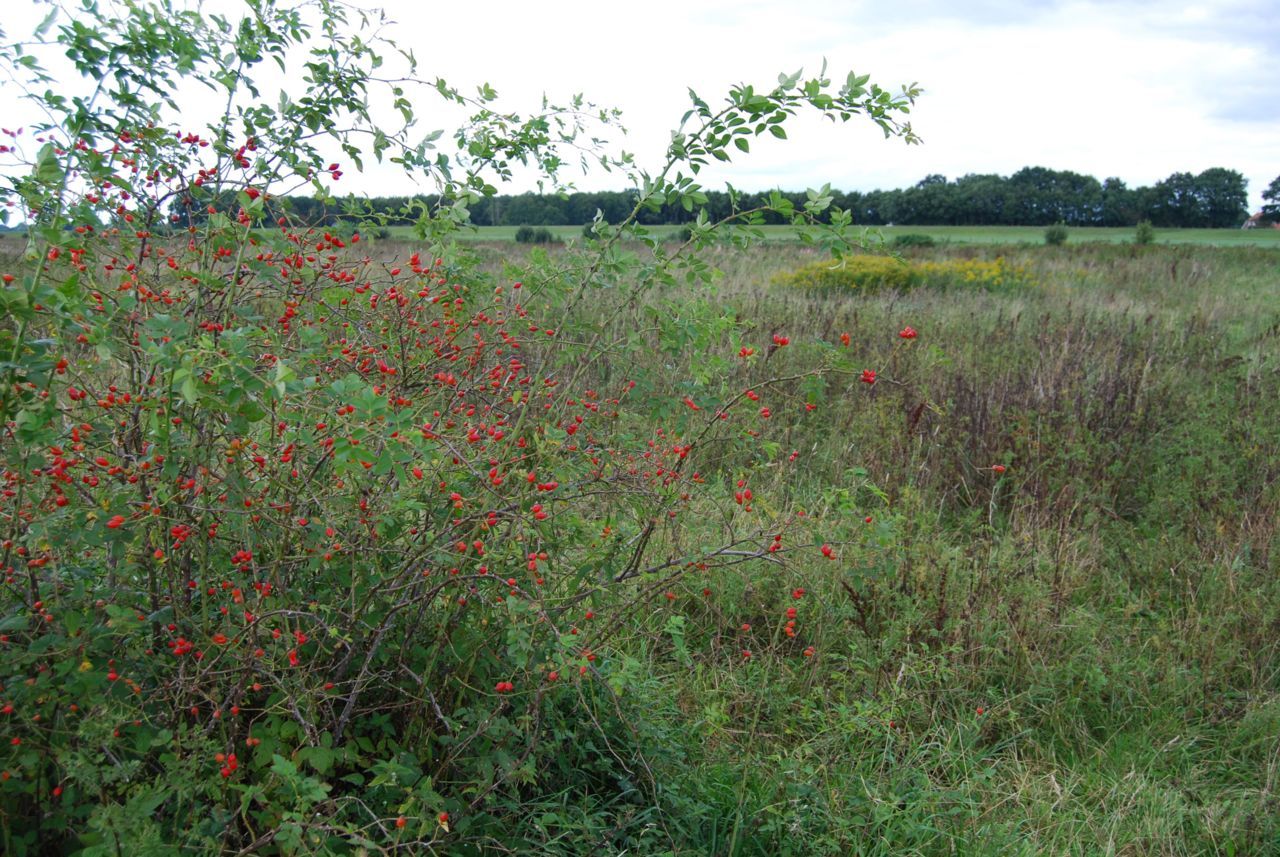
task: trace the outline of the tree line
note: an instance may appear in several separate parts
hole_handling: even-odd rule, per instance
[[[1120,178],[1099,179],[1070,171],[1028,166],[1006,177],[996,174],[971,174],[952,180],[942,175],[929,175],[911,187],[891,190],[832,192],[833,206],[851,212],[857,225],[1013,225],[1040,226],[1060,223],[1070,226],[1124,227],[1147,221],[1158,227],[1187,228],[1236,228],[1248,217],[1246,181],[1241,172],[1215,167],[1196,174],[1180,171],[1150,186],[1129,187]],[[469,206],[473,223],[484,226],[520,226],[583,225],[600,214],[609,223],[624,221],[637,203],[635,190],[544,194],[495,195],[474,201]],[[333,202],[300,195],[270,201],[272,211],[284,211],[316,225],[333,225],[341,221],[369,215],[388,226],[413,224],[425,206],[432,208],[441,201],[432,196],[386,197]],[[773,193],[706,191],[706,204],[687,209],[677,200],[640,213],[641,224],[676,225],[693,221],[702,209],[712,222],[760,205]],[[237,205],[233,192],[213,198],[177,200],[173,211],[182,221],[201,220],[211,199],[216,208],[234,211]],[[781,193],[800,208],[807,197],[804,191]]]

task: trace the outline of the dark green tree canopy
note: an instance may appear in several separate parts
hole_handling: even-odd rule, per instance
[[[1280,221],[1280,176],[1277,176],[1263,193],[1262,196],[1265,202],[1262,209],[1264,216],[1273,221]]]
[[[1150,187],[1129,188],[1120,178],[1099,179],[1074,172],[1037,166],[1024,168],[1007,177],[994,174],[968,174],[953,180],[933,173],[907,189],[833,192],[832,207],[852,213],[855,223],[867,225],[1053,225],[1112,227],[1133,226],[1144,220],[1165,228],[1236,228],[1248,217],[1246,181],[1240,172],[1216,167],[1197,174],[1179,171]],[[543,194],[527,193],[481,197],[471,204],[472,221],[479,225],[584,225],[600,214],[607,223],[620,223],[637,204],[635,190]],[[434,208],[440,200],[435,197],[383,197],[360,201],[322,201],[308,196],[270,202],[306,221],[328,225],[370,214],[384,225],[412,225],[423,207]],[[692,223],[702,209],[712,221],[762,205],[770,193],[740,193],[732,200],[727,192],[707,190],[705,204],[691,209],[672,201],[641,212],[640,221],[647,225]],[[215,200],[210,193],[207,198],[186,197],[175,201],[172,212],[182,222],[202,220],[209,204],[220,210],[234,210],[235,200],[230,194]],[[1263,195],[1273,218],[1280,219],[1280,176]],[[781,195],[800,208],[806,200],[804,191],[782,191]],[[767,222],[783,223],[778,215],[766,214]]]

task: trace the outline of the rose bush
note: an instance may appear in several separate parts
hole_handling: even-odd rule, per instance
[[[741,569],[765,567],[779,606],[765,639],[804,659],[804,582],[787,560],[797,552],[835,559],[841,543],[783,496],[765,500],[753,493],[752,461],[795,462],[770,436],[780,417],[812,408],[824,375],[860,372],[839,344],[809,343],[806,365],[787,362],[785,337],[748,343],[729,318],[642,326],[648,294],[711,276],[696,252],[728,224],[699,221],[682,245],[666,248],[635,224],[636,213],[660,200],[698,206],[701,190],[690,176],[805,108],[846,120],[859,113],[910,139],[895,117],[909,102],[851,75],[837,91],[826,78],[784,77],[772,91],[736,88],[719,108],[697,98],[660,171],[639,174],[636,212],[564,256],[541,256],[509,277],[482,273],[446,239],[466,222],[466,203],[529,162],[551,176],[583,126],[613,119],[578,100],[531,117],[497,111],[487,86],[472,100],[437,80],[430,89],[474,110],[451,157],[410,141],[413,108],[403,82],[378,80],[376,46],[346,28],[352,11],[330,1],[290,5],[263,0],[235,23],[164,3],[112,7],[92,21],[52,15],[43,30],[97,87],[87,98],[41,95],[55,122],[12,138],[9,201],[28,223],[29,252],[4,271],[3,495],[0,612],[0,823],[5,853],[165,851],[314,853],[527,843],[509,824],[536,794],[620,793],[621,758],[607,736],[627,734],[615,697],[627,679],[609,660],[614,641],[657,602],[705,599]],[[440,181],[445,202],[420,216],[421,248],[394,260],[357,233],[312,229],[271,205],[279,188],[309,182],[323,195],[362,156],[368,152]],[[629,347],[715,350],[711,373],[678,398],[622,360]],[[173,89],[191,79],[222,91],[227,107],[203,129],[173,121]],[[294,63],[306,51],[307,88],[264,107],[253,73],[265,59]],[[380,85],[404,115],[405,128],[385,131],[367,106]],[[52,74],[18,48],[3,59],[36,87]],[[805,227],[831,203],[818,191],[804,210],[771,204]],[[583,312],[625,285],[599,325]],[[840,250],[847,216],[815,239]],[[730,218],[749,226],[760,210]],[[230,192],[232,213],[213,204]]]

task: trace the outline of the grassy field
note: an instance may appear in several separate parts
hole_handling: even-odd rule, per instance
[[[854,378],[822,388],[812,417],[799,408],[801,390],[790,390],[788,446],[804,453],[798,476],[772,465],[722,462],[727,471],[752,472],[760,493],[845,519],[852,533],[868,513],[884,528],[884,540],[844,554],[839,569],[815,563],[808,580],[820,614],[805,624],[804,641],[827,654],[809,668],[795,668],[785,642],[752,639],[752,663],[725,673],[740,643],[723,634],[736,617],[768,615],[776,607],[749,581],[715,606],[698,608],[692,590],[622,645],[623,699],[634,734],[615,737],[650,766],[664,796],[662,843],[683,843],[676,854],[853,854],[1183,855],[1280,854],[1280,552],[1280,281],[1275,250],[1097,246],[999,250],[1028,270],[1035,286],[1003,293],[955,290],[867,295],[792,293],[772,284],[773,275],[816,258],[802,248],[723,251],[712,260],[725,274],[710,293],[658,296],[648,317],[673,326],[730,310],[754,340],[780,329],[799,343],[847,334],[884,379],[871,394]],[[658,336],[649,355],[628,354],[671,382],[654,395],[678,397],[716,342],[663,350]],[[816,353],[803,347],[778,352],[779,373],[811,365]],[[973,247],[920,250],[921,259],[973,256]],[[912,348],[894,350],[895,333],[908,324],[920,332]],[[494,244],[493,263],[510,250]]]
[[[1044,244],[1044,229],[1040,227],[989,227],[896,226],[878,228],[888,241],[903,234],[926,234],[938,242],[957,244]],[[1155,242],[1159,244],[1185,244],[1203,246],[1254,246],[1280,248],[1280,230],[1198,229],[1157,229]],[[1102,242],[1112,244],[1132,244],[1134,233],[1133,228],[1070,228],[1068,240],[1070,244]],[[465,236],[471,240],[490,241],[513,241],[517,226],[485,227]],[[794,230],[785,226],[767,226],[762,228],[770,241],[786,241],[794,238]],[[581,238],[582,229],[576,226],[553,226],[547,228],[560,240]],[[410,239],[413,231],[408,227],[394,227],[390,230],[394,238]],[[656,226],[651,229],[656,236],[675,235],[678,227]]]
[[[768,285],[770,270],[795,264],[787,257],[728,258],[721,297],[752,323],[825,338],[844,329],[876,351],[903,324],[919,328],[926,342],[885,367],[902,384],[866,401],[855,383],[827,391],[823,419],[794,438],[795,447],[812,451],[812,503],[835,503],[858,466],[887,494],[883,511],[897,523],[901,542],[857,581],[855,598],[836,581],[814,581],[835,618],[824,643],[844,654],[789,694],[760,693],[748,678],[739,690],[746,705],[768,711],[751,735],[727,739],[756,760],[751,817],[765,817],[785,800],[809,800],[829,813],[829,830],[865,818],[879,843],[868,853],[1177,854],[1280,852],[1275,784],[1280,772],[1280,603],[1276,542],[1280,495],[1280,284],[1274,252],[1250,250],[1143,251],[1069,247],[1012,253],[1040,285],[1017,294],[929,293],[859,297],[786,295]],[[850,832],[830,852],[867,842]],[[1009,465],[1007,477],[990,479],[994,462]],[[888,719],[904,724],[900,732],[882,729]]]
[[[1040,245],[1044,243],[1044,229],[1040,227],[1003,227],[895,226],[871,228],[890,242],[901,235],[927,235],[940,244],[961,245]],[[1280,229],[1156,229],[1155,244],[1166,245],[1280,248]],[[1132,228],[1070,228],[1067,244],[1132,244],[1134,235]],[[460,234],[462,240],[474,242],[513,242],[518,226],[482,226]],[[787,226],[760,227],[769,242],[791,242],[796,240],[794,230]],[[19,234],[0,234],[0,254],[16,255],[25,243],[25,237]],[[546,227],[558,241],[576,241],[582,238],[582,228],[577,226],[552,226]],[[393,241],[413,241],[413,227],[397,226],[387,229]],[[653,226],[650,231],[657,237],[674,239],[679,233],[679,226]]]
[[[607,390],[638,376],[636,430],[685,418],[684,397],[723,402],[748,382],[739,347],[785,333],[792,344],[766,356],[770,375],[795,379],[844,347],[880,379],[871,387],[851,373],[811,384],[785,379],[763,389],[781,433],[773,444],[700,458],[709,482],[749,479],[761,503],[820,519],[840,558],[832,563],[811,549],[786,560],[806,590],[796,637],[783,637],[778,619],[793,602],[769,563],[733,567],[716,577],[641,575],[597,606],[603,616],[647,596],[654,603],[602,645],[596,669],[607,694],[585,680],[525,757],[518,732],[493,739],[521,778],[454,805],[472,823],[469,853],[748,855],[1263,855],[1280,853],[1280,251],[1269,247],[1131,246],[1101,242],[1050,247],[1000,231],[1004,244],[959,241],[906,251],[908,259],[937,262],[1002,258],[1026,273],[1021,285],[996,291],[959,287],[859,293],[801,290],[778,285],[776,276],[821,258],[800,244],[711,249],[706,260],[721,272],[710,287],[659,289],[628,303],[628,282],[601,281],[600,297],[557,310],[555,280],[573,277],[572,258],[559,246],[525,280],[520,301],[570,336],[597,334],[619,346],[575,368],[583,387]],[[652,555],[681,557],[691,544],[719,544],[725,523],[714,503],[653,530]],[[462,249],[498,284],[534,251],[499,238]],[[374,244],[377,255],[403,260],[417,246],[388,239]],[[485,850],[500,837],[525,849]],[[543,358],[534,342],[521,354],[532,364]]]

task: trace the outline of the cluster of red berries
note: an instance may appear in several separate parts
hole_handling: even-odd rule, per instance
[[[238,761],[235,753],[226,754],[222,753],[216,753],[214,759],[220,766],[220,776],[225,779],[230,777],[238,768]]]

